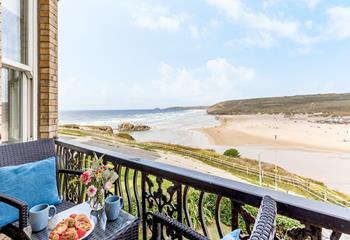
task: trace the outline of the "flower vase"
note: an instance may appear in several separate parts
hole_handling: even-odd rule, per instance
[[[89,198],[89,202],[90,206],[93,211],[98,211],[104,208],[105,204],[105,193],[103,189],[101,189],[97,191],[95,195]]]

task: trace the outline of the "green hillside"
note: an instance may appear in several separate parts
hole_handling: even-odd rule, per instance
[[[207,110],[208,114],[228,115],[231,114],[254,114],[258,113],[273,114],[283,113],[287,114],[310,113],[321,113],[329,115],[333,114],[338,115],[350,115],[350,93],[343,94],[327,94],[307,95],[303,95],[279,97],[260,98],[239,100],[234,100],[222,102],[209,107]]]

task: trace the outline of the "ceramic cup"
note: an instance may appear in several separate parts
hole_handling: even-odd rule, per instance
[[[123,207],[124,204],[123,199],[123,198],[116,196],[110,196],[106,198],[105,203],[105,210],[108,222],[109,221],[113,221],[117,219],[119,215],[120,211]]]
[[[48,222],[56,213],[56,207],[48,204],[40,204],[31,208],[29,212],[30,224],[33,232],[37,232],[42,230],[46,228],[48,226]],[[50,214],[50,209],[53,209],[54,211],[53,215],[51,217]]]

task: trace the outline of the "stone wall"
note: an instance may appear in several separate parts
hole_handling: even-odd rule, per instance
[[[39,95],[39,131],[38,138],[48,138],[55,137],[57,133],[58,115],[58,90],[57,86],[58,82],[58,26],[57,18],[58,12],[57,0],[38,0],[39,6],[39,11],[38,15],[39,21]]]

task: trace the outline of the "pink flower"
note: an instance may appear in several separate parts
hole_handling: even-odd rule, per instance
[[[88,187],[87,191],[87,195],[90,197],[94,197],[96,194],[97,190],[95,186],[92,185]]]
[[[80,177],[80,181],[84,184],[86,185],[90,183],[91,181],[91,172],[89,171],[85,171]]]
[[[112,187],[112,183],[108,181],[104,184],[104,189],[107,191],[111,189]]]

